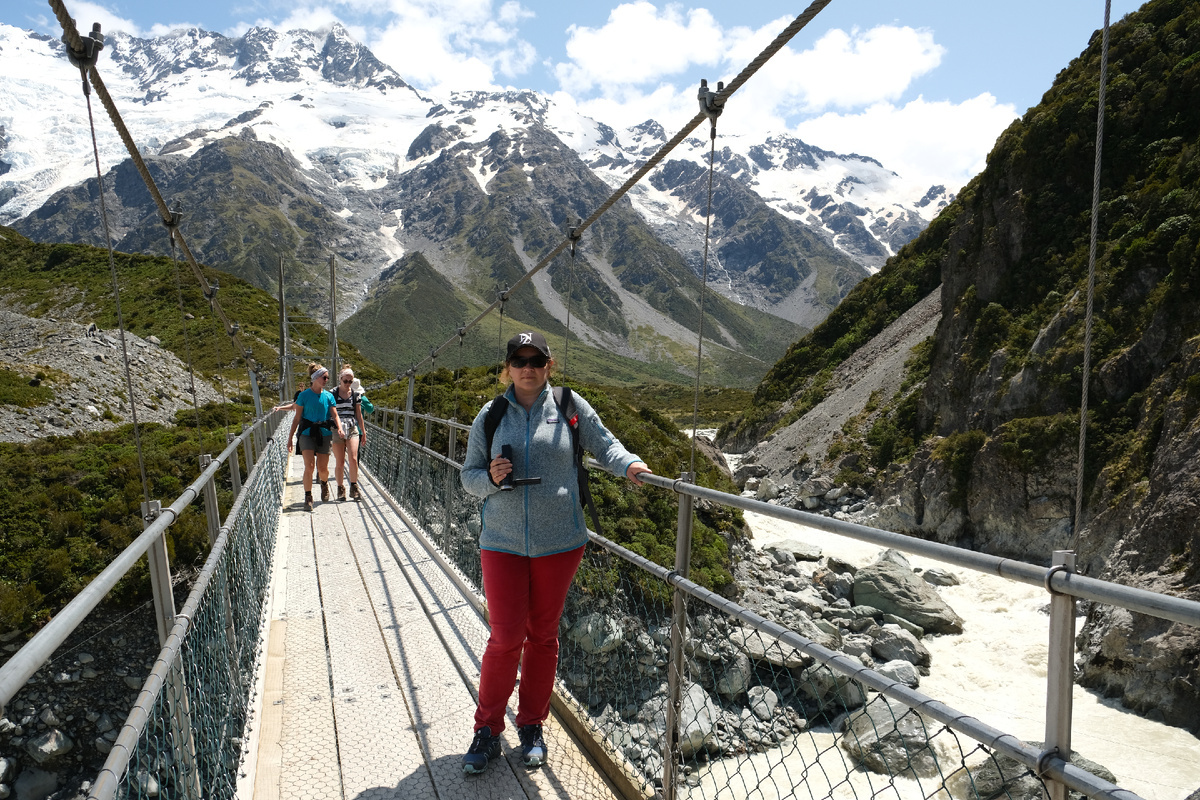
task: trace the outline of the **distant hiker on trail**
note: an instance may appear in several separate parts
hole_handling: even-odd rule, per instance
[[[354,391],[353,385],[357,380],[350,365],[344,364],[339,376],[339,385],[334,388],[333,392],[344,435],[334,434],[332,446],[335,457],[335,472],[337,484],[337,497],[338,501],[347,500],[346,489],[343,483],[344,466],[348,465],[350,488],[350,499],[358,500],[360,496],[358,486],[358,449],[366,443],[366,429],[362,414],[362,393]]]
[[[329,371],[324,367],[314,362],[309,364],[310,387],[299,394],[295,402],[278,405],[273,410],[289,409],[297,412],[288,436],[289,443],[299,428],[297,445],[303,456],[304,462],[303,482],[305,491],[305,509],[311,512],[313,508],[312,485],[313,471],[316,466],[321,489],[321,498],[323,503],[330,499],[330,490],[328,484],[328,461],[333,431],[342,432],[333,394],[325,389],[329,378]]]
[[[548,382],[553,361],[544,336],[528,331],[509,339],[501,383],[510,384],[506,392],[485,405],[472,424],[460,481],[468,493],[485,498],[480,539],[482,574],[491,631],[482,662],[473,742],[462,760],[464,773],[481,773],[501,752],[499,734],[504,730],[506,706],[515,685],[519,661],[521,674],[516,721],[523,765],[533,768],[544,763],[547,755],[541,727],[548,714],[559,652],[558,628],[570,584],[582,560],[588,536],[581,502],[575,438],[613,474],[624,475],[640,485],[639,476],[651,470],[611,435],[587,401],[567,390],[552,389]]]

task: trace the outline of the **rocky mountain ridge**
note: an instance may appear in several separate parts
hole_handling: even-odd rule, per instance
[[[253,29],[237,40],[194,29],[144,41],[115,33],[103,54],[109,86],[167,195],[184,203],[184,230],[200,258],[270,289],[282,256],[290,295],[311,312],[328,307],[323,277],[328,257],[337,257],[342,318],[364,304],[382,272],[404,255],[418,251],[474,305],[490,303],[496,292],[566,232],[569,214],[588,215],[605,187],[619,182],[663,140],[662,125],[652,121],[623,132],[564,109],[545,96],[529,91],[465,92],[438,99],[423,96],[338,26],[319,32]],[[777,135],[759,143],[724,137],[717,165],[722,200],[713,247],[713,288],[736,303],[765,311],[806,329],[817,322],[904,237],[919,230],[949,195],[935,187],[912,187],[870,158],[835,154]],[[61,57],[54,42],[4,26],[0,30],[0,48],[18,57],[5,63],[27,65],[6,98],[15,112],[5,131],[0,161],[13,166],[0,180],[0,217],[38,240],[94,241],[99,224],[85,173],[65,166],[91,149],[72,96],[77,90],[75,76],[56,69]],[[689,362],[695,283],[681,273],[653,287],[608,260],[603,248],[589,251],[591,273],[577,289],[583,310],[583,341],[649,361]],[[665,246],[679,254],[661,263],[676,272],[701,272],[696,172],[707,168],[703,143],[691,139],[653,185],[647,184],[632,198],[637,233],[620,232],[628,246]],[[118,144],[105,136],[100,143],[118,245],[121,249],[165,252],[163,233]],[[517,187],[500,167],[525,170],[534,201],[553,228],[532,237],[520,230],[522,211],[498,206],[452,242],[447,230],[418,224],[421,204],[454,212]],[[557,280],[540,283],[523,322],[549,331],[566,323],[565,287]],[[724,322],[717,342],[770,362],[779,354],[733,334]],[[589,205],[562,190],[558,176],[587,185]],[[33,134],[49,125],[63,132],[48,144]],[[796,337],[791,334],[764,337],[775,343]],[[62,104],[48,108],[44,98],[58,96]],[[762,327],[755,314],[743,315],[753,327]]]

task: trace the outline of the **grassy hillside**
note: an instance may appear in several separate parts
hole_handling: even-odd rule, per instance
[[[206,301],[187,264],[176,264],[168,257],[117,253],[115,260],[126,329],[143,337],[155,336],[185,363],[189,355],[199,375],[211,380],[219,373],[236,383],[246,384],[245,367]],[[33,317],[51,316],[95,323],[102,329],[117,328],[108,250],[87,245],[34,243],[12,229],[0,227],[0,297],[11,307]],[[209,284],[219,284],[218,298],[228,317],[240,326],[240,337],[262,366],[261,391],[265,397],[275,398],[279,371],[279,306],[270,295],[231,275],[206,267],[204,271]],[[327,348],[327,330],[307,319],[298,309],[291,309],[293,348],[298,357],[315,357],[322,361]],[[385,373],[367,361],[352,343],[338,343],[344,360],[352,362],[367,381],[382,379]]]
[[[356,313],[339,325],[339,339],[354,343],[359,350],[392,374],[402,373],[456,333],[457,327],[476,317],[486,305],[453,286],[430,263],[422,252],[410,253],[382,274],[380,283]],[[531,307],[516,300],[535,296],[533,287],[525,285],[506,306],[503,320],[494,312],[464,337],[461,346],[453,346],[444,352],[437,365],[452,368],[497,364],[503,357],[503,342],[518,330],[537,330],[545,334],[562,367],[563,357],[570,375],[586,382],[623,386],[650,383],[694,384],[695,346],[677,343],[646,328],[625,331],[631,343],[642,352],[658,354],[645,362],[586,344],[572,333],[569,346],[564,343],[565,328],[552,318],[548,327],[533,321],[523,313]],[[716,345],[706,337],[703,383],[707,385],[750,387],[768,365],[753,356]],[[762,337],[782,341],[795,327],[773,316],[771,324],[761,326]],[[544,321],[545,315],[539,312],[534,318]],[[707,330],[714,330],[710,318]]]

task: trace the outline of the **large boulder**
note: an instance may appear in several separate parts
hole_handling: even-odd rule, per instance
[[[789,669],[802,668],[813,660],[794,647],[781,644],[780,642],[751,629],[735,628],[730,632],[729,641],[743,651],[752,661]],[[814,625],[813,630],[824,638],[824,633],[817,630]]]
[[[866,691],[861,685],[846,675],[836,672],[822,664],[815,664],[800,673],[798,684],[799,694],[813,702],[818,710],[830,718],[836,717],[840,713],[858,708],[866,702]]]
[[[867,605],[910,621],[929,633],[963,633],[963,621],[940,596],[935,589],[912,571],[888,559],[883,559],[858,570],[853,579],[853,597],[855,605]]]
[[[939,754],[927,737],[927,731],[937,728],[926,723],[918,713],[905,705],[876,694],[868,704],[847,720],[846,734],[840,739],[840,746],[858,763],[870,771],[883,775],[930,778],[950,772],[957,764],[957,758],[947,757],[939,762]]]
[[[931,661],[930,651],[913,634],[897,625],[886,624],[873,632],[872,655],[881,662],[900,660],[910,663],[927,674]]]
[[[721,708],[699,684],[690,684],[681,698],[680,715],[680,751],[684,758],[690,758],[703,749],[714,752],[718,749],[715,725],[722,716]]]
[[[958,770],[946,780],[945,786],[955,800],[991,800],[1002,796],[1010,800],[1043,800],[1042,783],[1028,767],[1003,754],[997,754],[981,763]],[[1111,783],[1116,783],[1116,777],[1105,767],[1073,752],[1070,760],[1073,765]],[[1071,800],[1083,800],[1083,795],[1076,792],[1069,792]],[[1042,742],[1026,742],[1040,751],[1042,747]]]
[[[69,753],[73,748],[73,743],[69,737],[60,730],[53,728],[30,740],[26,744],[26,750],[39,765]]]
[[[684,758],[689,758],[702,750],[717,752],[719,748],[716,732],[716,722],[722,719],[722,710],[700,684],[690,683],[681,692],[679,723],[680,735],[680,749]],[[636,720],[646,726],[647,737],[656,741],[665,736],[667,699],[665,695],[658,694],[646,701],[636,714]]]
[[[593,654],[607,653],[617,648],[624,639],[622,630],[617,620],[596,612],[587,615],[578,620],[568,633],[568,637],[579,645],[586,653]]]

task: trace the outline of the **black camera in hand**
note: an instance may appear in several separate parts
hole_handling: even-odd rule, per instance
[[[501,491],[511,491],[518,486],[539,484],[543,481],[541,477],[519,478],[514,478],[515,468],[514,464],[514,471],[507,474],[500,482],[499,486]],[[513,459],[512,454],[512,447],[506,444],[501,446],[501,457],[512,463]]]

